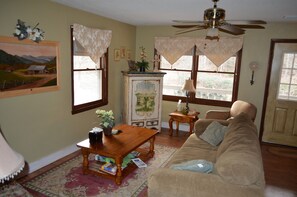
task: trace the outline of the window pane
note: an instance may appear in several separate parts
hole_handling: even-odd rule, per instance
[[[160,68],[163,69],[173,69],[188,70],[192,70],[192,65],[193,57],[190,55],[185,55],[183,56],[179,59],[172,65],[162,56],[161,57],[161,63]]]
[[[233,79],[233,74],[210,73],[204,73],[198,72],[198,76],[197,74],[198,79],[196,87],[196,98],[206,99],[215,100],[232,101]]]
[[[296,102],[297,98],[297,86],[296,85],[292,85],[290,89],[290,100],[295,100]]]
[[[282,69],[281,76],[281,78],[280,83],[284,83],[289,84],[290,83],[291,73],[291,69]]]
[[[185,82],[185,80],[190,78],[191,74],[190,72],[172,71],[166,71],[167,74],[164,76],[163,83],[163,93],[164,95],[181,96],[185,96],[185,93],[182,91],[181,90]]]
[[[285,53],[284,55],[283,62],[283,66],[281,72],[281,78],[279,84],[278,96],[277,97],[278,99],[293,100],[297,100],[296,98],[297,90],[297,70],[294,68],[296,63],[296,54],[292,53]]]
[[[297,70],[293,70],[293,72],[291,84],[293,84],[297,85]]]
[[[281,99],[288,99],[289,91],[289,85],[281,84],[280,85],[278,94],[278,98]]]
[[[79,105],[81,104],[99,100],[102,99],[102,91],[101,93],[102,87],[102,72],[101,70],[98,70],[94,71],[75,71],[74,74],[74,90],[75,88],[74,95],[74,106]]]
[[[95,69],[96,67],[96,65],[89,56],[73,56],[74,65],[73,69],[85,69],[89,68],[90,69]]]
[[[283,68],[292,68],[293,63],[294,59],[294,54],[292,53],[285,53],[284,56],[283,64]]]
[[[198,69],[201,71],[211,71],[228,72],[234,72],[235,70],[236,57],[232,57],[230,58],[219,67],[218,67],[209,60],[206,56],[202,55],[200,55],[199,58],[199,65]]]

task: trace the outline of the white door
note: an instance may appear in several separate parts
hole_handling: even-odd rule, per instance
[[[270,80],[268,90],[264,122],[262,141],[272,143],[297,147],[297,40],[273,40],[271,44],[270,61]]]

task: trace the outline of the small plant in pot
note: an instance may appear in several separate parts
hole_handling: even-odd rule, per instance
[[[114,115],[112,110],[107,111],[105,110],[101,110],[99,109],[97,110],[96,111],[97,116],[100,120],[100,125],[103,130],[104,134],[107,136],[112,135],[112,128],[115,124],[115,122]]]
[[[146,56],[147,58],[146,54],[145,49],[143,46],[139,48],[141,49],[140,56],[140,60],[142,61],[138,61],[136,62],[136,66],[140,67],[139,68],[140,73],[141,72],[145,72],[145,70],[149,68],[149,63],[150,62],[146,61]]]

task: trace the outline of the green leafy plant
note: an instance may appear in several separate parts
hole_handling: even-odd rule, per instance
[[[140,60],[142,61],[137,61],[136,63],[136,67],[137,66],[140,68],[148,69],[149,67],[149,63],[146,59],[147,56],[146,55],[145,49],[143,46],[139,48],[141,49],[140,56]]]
[[[113,127],[115,125],[115,121],[113,111],[111,110],[108,111],[104,110],[98,110],[100,109],[96,110],[97,117],[100,119],[100,126],[103,128]]]

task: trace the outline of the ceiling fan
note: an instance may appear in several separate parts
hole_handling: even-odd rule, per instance
[[[191,21],[173,20],[173,22],[178,23],[182,23],[184,24],[177,25],[173,25],[173,27],[180,28],[181,30],[177,32],[177,34],[181,34],[190,32],[204,29],[208,29],[206,38],[211,39],[218,39],[218,35],[219,31],[220,31],[234,35],[240,35],[244,34],[245,30],[242,28],[263,29],[264,29],[264,27],[260,25],[265,24],[266,24],[266,22],[261,20],[246,20],[242,21],[232,20],[225,20],[225,10],[217,7],[217,2],[220,0],[211,0],[215,3],[214,4],[213,8],[206,9],[204,12],[204,21]]]

